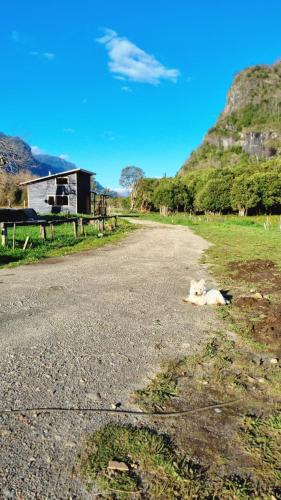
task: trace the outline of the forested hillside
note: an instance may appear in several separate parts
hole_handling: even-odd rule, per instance
[[[207,133],[201,146],[193,152],[179,172],[183,176],[192,169],[215,167],[216,168],[235,165],[242,162],[243,164],[280,155],[281,151],[281,62],[270,66],[256,66],[248,68],[237,75],[228,93],[226,106],[214,126]]]
[[[269,66],[265,65],[250,67],[238,74],[228,94],[226,107],[219,117],[215,126],[208,131],[201,146],[191,154],[174,179],[142,179],[135,188],[138,206],[143,209],[158,209],[162,204],[172,210],[204,212],[227,212],[237,211],[242,215],[249,213],[279,213],[281,204],[281,62]]]

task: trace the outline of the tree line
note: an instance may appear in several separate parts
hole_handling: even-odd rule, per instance
[[[192,171],[186,175],[160,179],[150,178],[142,178],[137,181],[134,187],[135,206],[139,209],[152,211],[164,206],[173,211],[183,211],[224,213],[239,212],[242,216],[251,213],[260,213],[281,212],[281,158],[275,158],[255,164],[244,164],[218,169],[212,168]]]

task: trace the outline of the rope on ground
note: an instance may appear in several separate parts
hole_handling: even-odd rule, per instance
[[[70,408],[64,407],[48,407],[8,409],[0,409],[0,414],[15,414],[19,413],[23,414],[33,412],[43,413],[54,412],[66,412],[99,413],[112,413],[120,415],[124,414],[131,415],[146,417],[146,416],[161,417],[178,417],[187,415],[192,413],[196,413],[213,409],[229,406],[239,402],[242,398],[237,399],[226,402],[207,405],[200,407],[190,408],[186,410],[179,411],[161,412],[145,412],[134,410],[117,409],[101,408],[78,408],[74,407]]]

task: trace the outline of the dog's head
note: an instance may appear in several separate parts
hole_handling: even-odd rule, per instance
[[[194,295],[201,296],[205,294],[206,292],[205,280],[203,279],[202,279],[199,281],[191,280],[190,287],[190,295]]]

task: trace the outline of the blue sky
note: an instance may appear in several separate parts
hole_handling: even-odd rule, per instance
[[[1,3],[0,34],[1,63],[0,68],[0,132],[22,136],[31,146],[50,154],[63,155],[80,166],[95,171],[98,179],[104,186],[117,187],[121,169],[128,165],[139,165],[148,176],[174,175],[190,152],[200,143],[206,130],[214,123],[225,102],[226,93],[236,72],[252,64],[273,63],[281,56],[281,2],[277,0],[234,1],[138,0],[50,0],[46,2],[35,0],[16,0]]]

